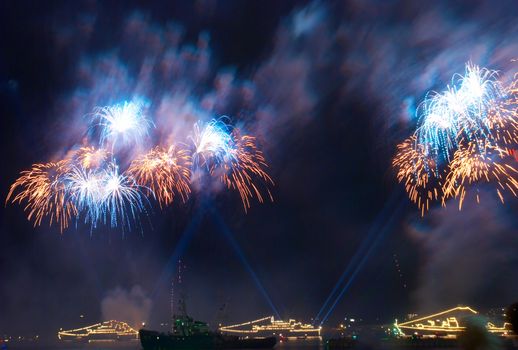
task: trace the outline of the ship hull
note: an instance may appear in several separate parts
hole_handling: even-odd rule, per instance
[[[269,349],[273,348],[276,344],[277,340],[275,337],[259,338],[247,338],[243,339],[238,337],[232,337],[234,336],[228,337],[223,336],[223,349]]]
[[[161,333],[154,331],[140,330],[139,333],[141,344],[144,350],[165,350],[218,349],[263,349],[274,348],[277,339],[273,337],[256,339],[257,338],[246,339],[242,339],[238,337],[230,336],[225,336],[214,333],[186,336],[180,336]]]

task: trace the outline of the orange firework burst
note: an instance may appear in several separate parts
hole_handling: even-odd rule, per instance
[[[67,228],[71,217],[77,214],[77,210],[67,197],[64,179],[69,168],[69,162],[65,160],[56,162],[51,162],[43,164],[34,164],[31,170],[23,171],[20,176],[11,187],[6,199],[6,204],[12,197],[12,203],[26,201],[27,203],[24,209],[29,220],[34,220],[34,226],[39,226],[45,216],[50,216],[50,226],[54,222],[60,225],[61,232]],[[13,194],[20,189],[16,195]]]
[[[457,149],[449,166],[449,172],[446,178],[443,189],[444,195],[444,200],[450,197],[459,198],[459,210],[462,209],[463,202],[467,193],[467,187],[480,182],[492,183],[496,183],[496,191],[502,203],[504,202],[503,191],[509,191],[516,197],[518,193],[517,169],[505,162],[505,158],[509,156],[508,152],[496,146],[487,144],[482,146],[470,141],[466,146],[462,146]],[[477,192],[476,196],[477,202],[481,201]]]
[[[263,189],[272,202],[273,200],[269,187],[275,185],[272,179],[264,169],[268,167],[263,154],[257,147],[255,137],[245,135],[241,136],[237,130],[232,131],[232,137],[234,144],[225,160],[217,167],[212,169],[210,173],[220,172],[220,180],[230,189],[235,189],[239,192],[245,211],[250,207],[250,199],[255,197],[259,202],[264,203],[264,198],[261,189]],[[259,183],[255,181],[259,179]]]
[[[129,167],[128,172],[135,180],[139,185],[146,188],[155,195],[161,207],[172,203],[176,194],[180,195],[184,203],[186,201],[191,191],[189,184],[191,175],[190,169],[192,162],[190,153],[185,149],[174,145],[166,149],[158,146],[146,154],[134,160]]]
[[[440,177],[437,172],[435,162],[424,154],[424,148],[416,143],[416,136],[414,135],[397,145],[398,151],[392,163],[397,172],[397,178],[400,183],[404,182],[406,190],[411,201],[415,203],[421,211],[422,216],[429,208],[430,201],[437,200],[440,196],[441,191],[440,182]]]
[[[516,146],[518,143],[518,75],[516,75],[514,80],[509,87],[505,88],[505,96],[495,102],[488,112],[487,120],[489,129],[493,138],[498,142],[508,146]]]
[[[102,166],[108,159],[111,154],[102,148],[98,149],[94,147],[81,147],[74,155],[75,160],[84,168],[87,169],[98,168]]]

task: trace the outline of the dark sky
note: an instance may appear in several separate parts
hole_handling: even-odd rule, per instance
[[[415,107],[430,89],[444,89],[454,72],[462,72],[467,61],[499,70],[503,81],[511,79],[517,67],[511,60],[518,57],[518,4],[514,1],[459,1],[437,2],[354,0],[337,2],[200,0],[196,1],[3,1],[0,5],[0,103],[3,162],[0,172],[0,197],[5,198],[18,173],[36,163],[59,159],[85,136],[84,117],[94,106],[112,104],[139,93],[151,100],[157,127],[171,128],[172,133],[184,132],[185,110],[232,117],[232,122],[253,133],[261,140],[274,182],[274,203],[254,203],[246,215],[236,193],[227,191],[196,191],[185,205],[179,203],[162,210],[154,203],[139,228],[130,232],[102,227],[92,231],[82,223],[61,233],[57,227],[32,227],[20,205],[8,205],[0,209],[0,332],[36,332],[52,334],[61,327],[73,327],[112,316],[142,318],[155,325],[169,317],[169,283],[177,256],[187,265],[185,276],[188,308],[194,317],[213,322],[220,304],[227,303],[227,321],[244,321],[275,313],[272,304],[282,318],[314,318],[347,266],[349,273],[338,289],[347,286],[329,317],[329,325],[348,315],[386,323],[411,311],[428,311],[463,303],[480,309],[511,304],[518,296],[516,278],[518,239],[515,198],[501,205],[487,188],[481,205],[468,203],[460,213],[454,202],[445,209],[434,207],[424,219],[407,199],[390,166],[396,147],[415,127]],[[154,143],[164,141],[164,135],[156,131]],[[177,69],[165,74],[168,63]]]

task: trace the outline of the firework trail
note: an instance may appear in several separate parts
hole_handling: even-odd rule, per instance
[[[414,135],[397,146],[398,151],[392,163],[397,172],[397,178],[400,183],[404,182],[406,190],[411,201],[417,205],[423,216],[430,206],[430,202],[439,199],[443,193],[440,184],[440,177],[435,163],[433,159],[425,156],[423,147],[416,143],[416,136]]]
[[[241,136],[239,132],[236,128],[232,134],[233,142],[235,146],[229,152],[230,154],[220,166],[222,170],[220,177],[221,181],[225,184],[228,189],[233,189],[239,192],[245,211],[250,208],[250,199],[254,197],[261,203],[265,202],[260,187],[262,187],[272,202],[273,200],[269,187],[274,185],[274,182],[265,170],[268,166],[262,153],[257,147],[255,137],[245,135]],[[258,179],[260,184],[253,181]]]
[[[453,159],[448,166],[450,170],[446,178],[444,185],[444,200],[450,197],[459,198],[459,210],[461,209],[468,190],[468,187],[480,182],[495,183],[496,191],[502,203],[504,203],[503,191],[509,191],[516,197],[518,193],[518,182],[516,178],[518,174],[518,170],[512,166],[503,162],[504,158],[510,155],[508,152],[497,147],[489,145],[480,145],[475,142],[471,142],[466,146],[461,146],[455,153]],[[477,192],[476,197],[477,203],[481,202]]]
[[[124,143],[139,143],[144,137],[148,135],[149,128],[154,125],[144,114],[143,110],[144,108],[143,104],[138,102],[124,102],[124,103],[111,106],[95,107],[92,118],[94,127],[100,127],[100,144],[103,145],[108,142],[112,144],[112,150],[117,142]]]
[[[12,203],[19,203],[26,202],[24,209],[27,213],[28,220],[34,220],[34,226],[39,226],[44,218],[49,215],[50,225],[54,222],[59,224],[61,232],[68,227],[70,218],[77,214],[77,210],[73,203],[69,201],[64,180],[69,168],[69,162],[65,160],[61,161],[45,163],[46,164],[36,164],[29,170],[21,172],[21,176],[17,179],[11,187],[6,199],[6,204],[12,197]]]
[[[148,194],[155,194],[161,208],[172,203],[176,195],[179,195],[184,203],[185,203],[191,191],[189,183],[190,183],[192,161],[190,152],[176,145],[172,145],[167,149],[158,146],[146,154],[134,160],[129,167],[128,172],[135,180],[137,184],[148,189]]]

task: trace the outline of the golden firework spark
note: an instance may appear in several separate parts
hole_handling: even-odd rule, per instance
[[[492,107],[488,110],[487,123],[491,136],[498,144],[509,146],[516,146],[518,143],[518,75],[516,75],[514,81],[509,86],[505,88],[505,92],[503,97],[493,102]]]
[[[250,199],[255,197],[260,203],[264,202],[265,196],[262,192],[263,190],[270,200],[274,200],[269,188],[275,184],[266,171],[267,166],[263,153],[258,149],[255,137],[240,134],[237,129],[232,132],[232,137],[234,144],[229,153],[219,165],[211,170],[211,173],[218,173],[222,182],[226,185],[228,189],[234,189],[239,192],[245,211],[250,208]]]
[[[171,204],[178,193],[185,203],[191,191],[189,184],[190,183],[192,159],[189,151],[174,144],[167,149],[158,146],[146,154],[134,160],[129,167],[128,172],[135,180],[137,184],[146,188],[155,195],[159,203],[160,207]]]
[[[444,197],[443,201],[450,198],[459,198],[459,210],[461,209],[469,188],[478,183],[495,183],[495,189],[502,203],[504,202],[503,192],[508,191],[516,197],[518,193],[518,170],[506,162],[509,157],[509,152],[498,147],[490,144],[481,145],[474,142],[470,142],[460,147],[456,151],[452,160],[449,165],[449,172],[447,176],[443,187]],[[481,202],[477,191],[476,198],[477,202]]]
[[[81,166],[86,169],[98,168],[102,166],[108,159],[111,153],[102,148],[96,149],[95,147],[91,147],[87,146],[88,147],[82,147],[75,153],[74,157]]]
[[[21,172],[21,176],[17,179],[11,187],[6,199],[6,204],[10,199],[12,203],[26,202],[24,209],[27,213],[28,220],[34,220],[34,226],[39,226],[47,215],[50,217],[50,226],[54,222],[60,225],[61,232],[67,228],[71,217],[77,215],[77,210],[73,204],[68,199],[64,178],[69,168],[69,162],[66,160],[55,162],[51,162],[43,164],[36,164],[29,170]]]
[[[424,154],[424,148],[416,143],[416,136],[414,135],[400,143],[397,147],[398,151],[393,160],[392,165],[397,171],[397,178],[400,183],[404,182],[406,190],[411,201],[415,203],[421,211],[423,217],[424,213],[429,210],[430,201],[437,200],[441,196],[440,178],[436,169],[435,162]]]

